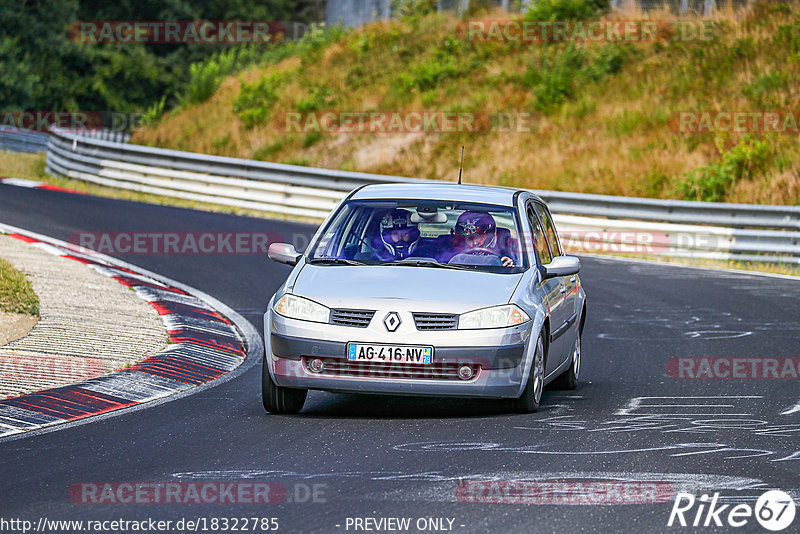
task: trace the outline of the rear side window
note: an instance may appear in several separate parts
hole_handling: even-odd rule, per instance
[[[531,204],[529,204],[527,208],[527,214],[532,231],[532,241],[538,254],[542,264],[549,264],[552,260],[552,256],[548,247],[548,245],[538,219]]]
[[[562,252],[560,248],[560,243],[551,217],[548,211],[541,205],[537,203],[534,203],[535,209],[541,220],[550,245],[550,253],[552,257],[561,256]]]

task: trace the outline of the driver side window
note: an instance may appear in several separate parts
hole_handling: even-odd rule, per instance
[[[528,204],[527,213],[532,232],[532,242],[535,247],[535,251],[538,255],[542,264],[544,265],[548,264],[553,260],[545,237],[533,208],[532,204]]]

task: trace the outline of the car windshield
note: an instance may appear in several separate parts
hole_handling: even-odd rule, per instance
[[[518,273],[527,269],[527,262],[520,241],[519,221],[513,208],[483,204],[422,200],[372,201],[349,201],[343,205],[309,253],[309,261],[314,264],[369,265],[394,265],[479,270],[502,273]]]

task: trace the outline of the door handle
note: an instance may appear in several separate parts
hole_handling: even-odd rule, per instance
[[[576,275],[575,277],[574,275],[570,277],[570,282],[575,283],[576,281]]]
[[[566,287],[563,285],[561,285],[560,290],[561,293],[565,293],[566,291]]]

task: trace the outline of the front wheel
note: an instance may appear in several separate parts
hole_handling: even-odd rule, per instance
[[[266,361],[263,361],[262,368],[262,400],[265,410],[273,414],[296,414],[301,410],[305,402],[307,395],[307,389],[297,389],[287,388],[276,385],[270,376]]]
[[[513,400],[513,410],[523,413],[532,413],[537,411],[541,400],[544,384],[544,377],[545,363],[543,338],[541,333],[537,339],[534,357],[526,386],[519,398]]]

